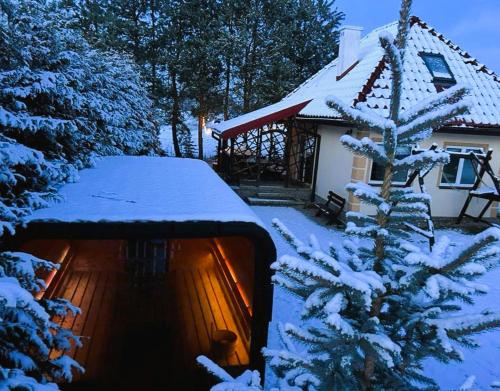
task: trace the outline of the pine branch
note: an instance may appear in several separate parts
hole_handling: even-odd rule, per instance
[[[220,380],[227,382],[234,381],[234,378],[216,364],[213,361],[206,357],[201,355],[196,358],[197,363],[202,366],[211,374]]]
[[[365,225],[368,224],[373,225],[377,224],[375,218],[366,215],[362,213],[350,211],[346,213],[346,217],[348,221],[355,223],[358,225],[361,224]]]
[[[382,134],[387,131],[394,131],[396,127],[394,121],[387,119],[376,114],[372,114],[353,108],[334,96],[330,96],[326,98],[327,106],[336,111],[346,120],[354,123],[359,130],[370,130]]]
[[[368,137],[364,137],[360,140],[349,135],[343,135],[340,139],[341,143],[355,154],[364,156],[370,158],[379,163],[385,165],[388,161],[383,147],[379,145],[369,138]]]
[[[500,312],[492,313],[487,312],[487,313],[468,315],[461,315],[449,318],[433,319],[428,320],[427,323],[440,329],[446,330],[450,337],[455,338],[465,335],[468,335],[481,332],[490,329],[500,327]]]
[[[428,98],[411,107],[411,108],[401,113],[399,119],[401,124],[405,125],[417,119],[422,116],[435,111],[446,105],[458,103],[469,93],[469,88],[461,85],[457,85],[435,95],[432,95]]]
[[[402,86],[402,81],[403,65],[400,51],[397,46],[393,42],[394,40],[392,36],[389,32],[382,32],[379,36],[380,43],[385,53],[385,59],[390,65],[392,79],[391,88],[390,113],[390,119],[396,123],[398,120],[400,107]],[[390,135],[384,135],[388,137]]]
[[[407,139],[417,133],[429,129],[438,129],[451,119],[469,112],[470,103],[469,100],[464,99],[456,103],[435,111],[431,111],[398,128],[398,138],[401,140]]]
[[[344,188],[355,196],[361,199],[365,202],[373,205],[378,206],[386,201],[380,196],[379,190],[363,182],[357,182],[355,183],[350,183]]]
[[[401,50],[405,50],[409,29],[411,8],[412,4],[412,0],[403,0],[401,5],[400,14],[398,25],[398,31],[396,39],[396,46]]]
[[[443,267],[439,268],[439,272],[444,273],[450,273],[457,269],[472,259],[477,255],[477,253],[484,249],[488,246],[496,242],[500,241],[500,229],[492,227],[476,235],[470,243],[466,247],[461,249],[453,259],[445,265]]]
[[[432,150],[428,150],[418,154],[408,156],[404,158],[395,160],[394,165],[395,170],[401,171],[413,169],[416,170],[432,165],[439,164],[447,164],[449,161],[449,154],[446,152],[436,151]]]

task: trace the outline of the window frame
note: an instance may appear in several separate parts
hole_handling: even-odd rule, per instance
[[[368,172],[367,182],[369,185],[380,186],[382,185],[383,181],[381,180],[373,180],[371,179],[373,171],[374,165],[374,164],[378,164],[372,159],[371,160],[370,168]],[[392,184],[395,187],[404,187],[410,175],[410,169],[409,171],[408,169],[407,174],[405,181],[393,181]],[[414,147],[410,147],[410,154],[411,156],[413,150],[415,146]],[[383,142],[375,142],[379,145],[383,144],[381,143]]]
[[[442,54],[425,52],[418,53],[423,60],[425,66],[433,78],[432,82],[433,82],[438,92],[442,91],[445,89],[457,84],[456,79],[448,63],[445,58]],[[444,64],[450,76],[449,78],[436,76],[434,72],[431,67],[425,59],[431,57],[440,58]]]
[[[438,187],[441,189],[470,189],[474,186],[475,182],[471,184],[460,184],[462,177],[465,158],[459,158],[459,162],[458,164],[457,171],[454,183],[443,183],[443,176],[445,164],[441,167],[440,174],[438,180]],[[482,150],[481,155],[485,155],[485,150],[487,150],[486,146],[476,145],[466,145],[448,144],[444,146],[444,150],[450,154],[457,153],[464,154],[473,149],[478,150]],[[451,152],[448,150],[452,148],[460,149],[460,152]]]

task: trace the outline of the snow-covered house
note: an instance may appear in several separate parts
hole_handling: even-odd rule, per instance
[[[382,173],[375,164],[361,157],[353,157],[338,141],[342,134],[350,133],[360,137],[377,137],[352,126],[326,105],[325,98],[331,94],[353,106],[369,108],[387,116],[390,90],[390,79],[378,38],[381,31],[388,30],[395,36],[397,24],[393,23],[374,30],[363,37],[361,28],[348,26],[342,30],[338,57],[279,102],[226,121],[213,124],[214,136],[219,139],[220,149],[218,167],[228,179],[249,185],[242,179],[250,179],[261,184],[267,180],[284,182],[288,188],[308,189],[310,196],[325,198],[330,190],[347,198],[348,209],[356,211],[367,207],[348,195],[343,186],[352,181],[363,181],[375,185],[380,182]],[[484,154],[490,149],[494,150],[490,163],[494,173],[498,174],[500,167],[500,78],[486,67],[417,17],[412,17],[408,48],[405,52],[405,72],[403,98],[403,109],[456,84],[464,84],[470,87],[473,104],[469,114],[457,118],[441,129],[436,129],[430,142],[451,153],[451,162],[444,167],[434,169],[425,179],[425,185],[432,198],[432,209],[435,216],[458,216],[476,178],[476,166],[464,156],[470,152]],[[485,207],[485,200],[473,198],[468,213],[477,214]],[[496,216],[496,203],[488,204],[485,217]],[[494,187],[486,175],[481,185]],[[403,184],[407,179],[403,174],[399,179]],[[427,148],[431,145],[420,145],[415,148]],[[402,155],[412,151],[400,151]]]
[[[59,190],[62,200],[29,216],[8,245],[13,249],[22,250],[60,264],[58,272],[41,276],[48,284],[43,297],[64,297],[83,310],[81,315],[57,319],[77,335],[82,335],[83,348],[72,348],[69,354],[86,368],[85,374],[75,382],[82,389],[142,389],[156,387],[167,389],[209,389],[199,384],[205,377],[197,373],[196,356],[201,354],[209,356],[225,367],[263,367],[260,347],[266,344],[272,305],[272,292],[270,263],[275,260],[276,252],[273,242],[260,219],[204,162],[190,159],[120,156],[101,158],[95,168],[82,170],[78,183],[66,184]]]

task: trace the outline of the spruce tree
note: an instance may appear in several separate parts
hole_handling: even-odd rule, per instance
[[[349,212],[346,233],[350,239],[323,252],[314,236],[308,245],[299,240],[279,220],[273,223],[296,250],[299,256],[284,256],[272,266],[276,271],[274,282],[304,300],[302,315],[306,321],[303,326],[287,324],[283,327],[285,338],[295,342],[296,347],[286,342],[283,349],[264,349],[271,366],[287,386],[307,390],[339,390],[350,389],[383,390],[437,388],[435,380],[426,376],[422,368],[423,360],[432,357],[442,362],[460,361],[462,357],[459,346],[474,347],[472,335],[500,325],[500,312],[486,312],[469,315],[460,315],[460,302],[473,303],[474,296],[486,292],[486,286],[475,282],[499,257],[500,249],[494,245],[500,238],[500,229],[490,228],[457,247],[443,236],[429,252],[410,242],[404,222],[429,219],[427,205],[431,200],[427,194],[417,193],[410,187],[394,187],[392,179],[398,172],[422,169],[434,164],[448,162],[449,156],[443,151],[429,151],[400,158],[395,156],[399,147],[412,147],[431,136],[433,130],[468,110],[467,88],[458,86],[435,95],[413,107],[401,111],[401,99],[404,74],[404,51],[408,36],[411,0],[403,0],[396,39],[384,31],[379,37],[392,78],[389,118],[382,118],[365,107],[353,108],[334,97],[328,98],[327,105],[361,129],[382,137],[381,146],[367,137],[360,140],[348,135],[342,137],[341,142],[354,153],[372,159],[385,168],[383,183],[379,189],[361,182],[348,184],[347,189],[364,203],[376,207],[376,216],[370,216],[357,212]]]
[[[158,139],[153,118],[151,101],[141,83],[136,67],[130,59],[114,52],[103,52],[92,48],[79,32],[69,27],[75,15],[71,9],[59,9],[54,2],[40,0],[0,1],[0,46],[2,51],[0,65],[0,245],[4,235],[14,235],[16,226],[23,217],[57,197],[57,187],[62,183],[77,179],[77,169],[91,165],[94,156],[114,154],[150,154],[158,150]],[[71,380],[74,371],[84,370],[65,353],[80,340],[64,328],[54,319],[79,310],[64,300],[35,299],[33,295],[45,287],[39,273],[56,269],[56,265],[24,253],[0,251],[0,390],[32,389],[49,390],[58,389],[54,382]]]
[[[38,277],[41,271],[48,272],[58,267],[53,263],[39,259],[28,254],[13,252],[0,252],[0,389],[5,390],[31,389],[42,390],[55,390],[59,388],[52,382],[64,380],[70,381],[73,375],[73,369],[80,371],[84,370],[77,363],[65,354],[73,344],[80,345],[79,339],[53,319],[57,316],[65,316],[68,311],[78,314],[78,309],[72,306],[68,301],[59,299],[52,300],[34,299],[33,295],[46,287],[44,281]],[[0,238],[7,233],[13,235],[18,221],[34,209],[46,206],[48,201],[56,197],[56,184],[74,179],[75,170],[68,170],[68,166],[60,162],[47,160],[41,152],[27,147],[0,134]]]

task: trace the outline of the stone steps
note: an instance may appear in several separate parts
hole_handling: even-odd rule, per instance
[[[281,199],[294,199],[296,198],[288,193],[280,192],[258,192],[257,195],[258,198],[262,198]]]
[[[251,197],[247,197],[247,200],[250,205],[265,206],[290,206],[303,205],[305,201],[294,199],[271,198]]]

